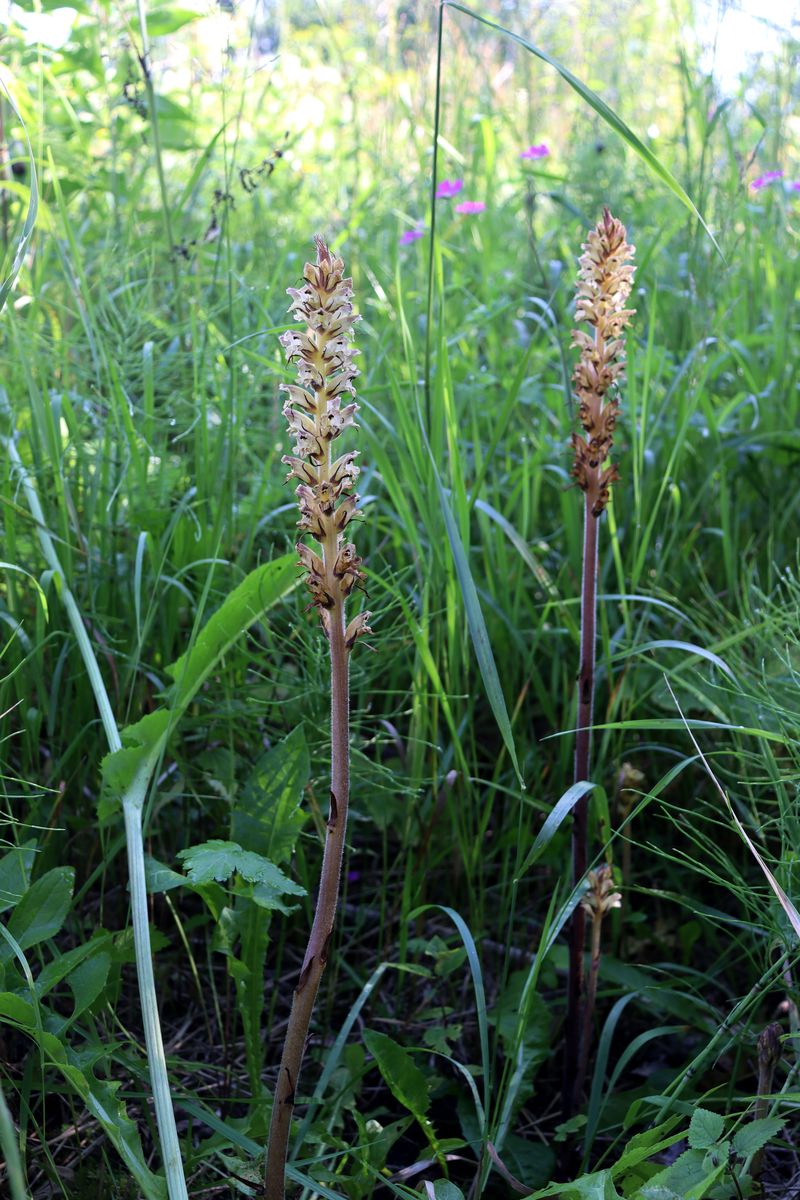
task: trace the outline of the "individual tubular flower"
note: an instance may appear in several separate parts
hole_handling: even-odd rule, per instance
[[[345,538],[344,529],[358,512],[358,496],[353,490],[360,470],[355,464],[357,450],[333,456],[333,442],[350,426],[354,426],[358,405],[347,398],[355,395],[353,380],[359,374],[354,362],[353,327],[358,318],[352,307],[352,280],[344,277],[344,260],[333,256],[322,239],[317,237],[317,262],[304,265],[304,287],[288,289],[295,318],[306,322],[306,332],[289,330],[280,337],[288,361],[297,363],[298,384],[281,387],[289,395],[283,409],[294,444],[292,453],[281,460],[290,467],[288,478],[298,479],[296,491],[300,512],[299,529],[315,538],[322,548],[320,556],[301,540],[297,546],[313,605],[318,608],[326,634],[330,637],[333,612],[342,623],[344,600],[364,578],[355,546]],[[370,632],[368,624],[369,613],[360,613],[345,629],[345,647],[350,650],[359,635]]]
[[[625,365],[623,334],[635,310],[625,308],[633,282],[634,267],[628,261],[636,249],[627,243],[625,227],[605,208],[603,217],[589,234],[580,261],[576,305],[576,320],[588,323],[593,332],[573,330],[572,345],[579,348],[580,356],[573,375],[573,382],[579,405],[579,419],[587,437],[575,433],[572,437],[574,456],[572,475],[587,498],[592,517],[599,518],[608,501],[610,485],[619,478],[615,464],[605,465],[613,443],[613,436],[619,410],[619,402],[612,390],[624,373]]]

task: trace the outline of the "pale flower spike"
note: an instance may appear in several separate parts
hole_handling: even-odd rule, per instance
[[[318,607],[326,635],[330,637],[332,619],[342,620],[345,599],[364,578],[355,546],[344,537],[344,530],[358,511],[358,496],[353,490],[360,469],[354,464],[359,451],[349,451],[334,459],[331,446],[346,428],[354,425],[358,404],[341,400],[355,396],[354,379],[359,373],[353,361],[358,352],[352,342],[353,326],[360,318],[352,311],[352,280],[344,277],[344,260],[332,255],[322,238],[316,237],[317,262],[304,265],[304,287],[286,289],[292,298],[291,312],[296,319],[306,321],[306,332],[288,331],[280,337],[288,361],[297,363],[298,385],[283,385],[289,397],[283,409],[294,444],[294,456],[286,455],[282,461],[290,467],[288,479],[296,478],[301,531],[311,534],[321,545],[321,557],[302,541],[296,544],[314,605]],[[345,628],[345,645],[349,652],[360,635],[369,632],[369,612],[361,612]]]
[[[572,474],[589,501],[589,510],[595,518],[600,516],[609,499],[609,486],[619,478],[615,464],[603,467],[611,449],[620,402],[609,391],[625,372],[623,333],[635,311],[625,307],[633,282],[634,267],[627,260],[634,256],[635,248],[627,243],[625,227],[605,208],[603,217],[588,235],[580,260],[575,319],[588,323],[594,334],[573,330],[572,345],[580,348],[580,356],[573,375],[573,382],[579,403],[579,418],[587,437],[573,434],[574,463]]]

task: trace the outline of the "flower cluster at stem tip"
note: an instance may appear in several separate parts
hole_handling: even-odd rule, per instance
[[[288,479],[296,478],[301,531],[311,534],[321,546],[321,557],[302,541],[296,543],[313,603],[319,610],[325,632],[330,639],[334,621],[342,627],[345,599],[364,578],[355,546],[347,540],[344,531],[358,511],[359,496],[353,490],[360,469],[354,463],[359,451],[348,451],[334,459],[331,445],[348,426],[353,426],[358,405],[348,399],[356,395],[353,380],[359,373],[354,363],[353,326],[358,319],[352,304],[352,280],[344,277],[344,260],[331,254],[323,239],[316,237],[317,262],[304,264],[304,287],[286,289],[292,298],[290,310],[295,318],[306,322],[305,332],[289,330],[280,337],[288,362],[297,362],[297,385],[281,385],[289,397],[282,410],[294,440],[294,454],[281,459],[290,467]],[[350,650],[359,636],[369,631],[369,612],[361,612],[343,629],[346,648]]]
[[[625,227],[606,208],[600,221],[588,235],[580,261],[576,305],[576,319],[590,325],[593,334],[573,329],[572,345],[579,348],[580,355],[572,378],[579,404],[579,419],[587,437],[574,433],[572,437],[574,456],[572,475],[587,498],[587,510],[595,519],[601,515],[608,502],[610,485],[618,479],[616,464],[604,466],[610,452],[619,408],[618,398],[608,394],[625,372],[623,333],[635,311],[624,308],[632,287],[634,267],[626,261],[634,255],[634,247],[628,244]]]

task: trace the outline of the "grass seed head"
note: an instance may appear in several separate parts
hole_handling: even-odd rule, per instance
[[[581,352],[572,378],[579,405],[579,418],[586,435],[572,434],[574,457],[572,473],[580,488],[587,494],[592,515],[599,518],[608,501],[610,485],[619,478],[615,464],[604,465],[611,451],[620,402],[611,392],[625,372],[624,331],[635,311],[624,307],[632,289],[634,267],[629,261],[636,249],[628,244],[625,227],[606,209],[596,227],[589,232],[580,260],[576,304],[576,319],[588,324],[593,332],[573,330],[572,343]]]
[[[344,538],[344,529],[359,512],[359,498],[354,489],[360,468],[354,463],[359,451],[350,451],[333,458],[332,443],[350,426],[354,426],[358,405],[349,399],[355,396],[354,378],[359,374],[354,359],[358,352],[353,343],[353,328],[358,319],[352,304],[352,280],[344,276],[344,260],[333,255],[323,240],[316,237],[317,262],[304,265],[304,286],[286,289],[293,300],[289,310],[297,320],[306,322],[306,331],[289,330],[280,337],[288,361],[296,363],[298,383],[281,388],[289,395],[283,409],[294,444],[292,453],[281,460],[290,467],[288,478],[298,480],[296,491],[300,513],[299,529],[317,539],[322,551],[320,556],[301,540],[297,546],[313,605],[318,607],[326,633],[331,634],[331,614],[364,578],[355,546]],[[368,631],[368,613],[362,613],[348,624],[344,637],[349,650],[358,636]]]

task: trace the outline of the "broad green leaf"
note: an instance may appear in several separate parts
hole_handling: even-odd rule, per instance
[[[70,1024],[87,1009],[102,993],[107,980],[111,964],[111,956],[106,952],[101,952],[81,963],[66,979],[74,998],[74,1008],[69,1020]]]
[[[169,696],[169,707],[173,717],[182,712],[208,677],[245,630],[263,615],[266,610],[295,586],[298,580],[297,555],[292,553],[266,563],[252,571],[229,595],[200,631],[190,649],[166,670],[175,682]]]
[[[417,1067],[409,1053],[391,1038],[384,1034],[373,1030],[367,1030],[364,1034],[364,1043],[375,1059],[387,1085],[397,1100],[419,1121],[424,1121],[430,1102],[426,1080],[422,1071]]]
[[[538,1200],[547,1197],[559,1197],[563,1200],[622,1200],[614,1184],[611,1170],[604,1170],[583,1176],[569,1184],[556,1183],[531,1194],[529,1200]]]
[[[167,736],[170,725],[170,714],[165,708],[159,708],[132,725],[120,730],[123,747],[106,755],[101,761],[102,789],[98,809],[98,815],[101,821],[111,815],[117,808],[123,797],[128,796],[137,777],[147,782],[155,766]]]
[[[16,993],[5,991],[0,993],[0,1018],[13,1021],[27,1029],[33,1029],[36,1024],[35,1011],[32,1004]]]
[[[683,1132],[673,1133],[671,1132],[681,1119],[677,1113],[666,1120],[632,1137],[627,1144],[621,1156],[612,1169],[615,1177],[668,1148],[685,1136]]]
[[[123,796],[129,796],[137,778],[146,784],[165,745],[170,732],[179,721],[198,690],[245,630],[262,617],[266,610],[294,587],[297,581],[296,557],[293,553],[263,564],[248,574],[207,621],[186,653],[166,670],[174,682],[167,695],[166,704],[120,732],[124,747],[107,755],[102,762],[103,793],[99,810],[101,820],[111,814]]]
[[[74,883],[74,869],[69,867],[57,867],[47,872],[31,886],[12,913],[7,928],[22,950],[26,949],[56,935],[62,926],[70,907]],[[11,949],[4,943],[0,948],[0,962],[11,957]]]
[[[48,962],[39,974],[35,982],[37,996],[41,999],[86,960],[109,947],[111,942],[111,935],[107,933],[102,934],[79,946],[73,948]]]
[[[719,1141],[723,1134],[724,1128],[724,1120],[722,1116],[707,1109],[697,1108],[693,1113],[688,1133],[689,1146],[693,1149],[706,1149]]]
[[[721,250],[705,221],[689,196],[658,157],[641,140],[603,99],[577,77],[562,63],[549,55],[543,50],[519,35],[453,0],[445,0],[446,7],[460,12],[478,22],[503,34],[554,69],[576,92],[632,149],[658,179],[678,198],[700,223],[720,255],[724,259]]]
[[[247,784],[235,801],[231,816],[231,839],[278,864],[291,858],[298,835],[306,819],[299,806],[310,772],[310,760],[302,726],[298,726],[282,741],[259,758],[250,774]]]
[[[150,856],[145,856],[145,870],[146,886],[149,893],[155,894],[167,891],[177,887],[186,885],[186,877]]]
[[[547,1180],[552,1178],[556,1163],[555,1153],[549,1145],[515,1134],[509,1134],[503,1143],[502,1158],[504,1163],[518,1179],[531,1188],[542,1186]]]
[[[448,1180],[442,1179],[434,1181],[431,1185],[433,1200],[464,1200],[464,1194],[459,1187]],[[431,1195],[431,1190],[426,1194]]]
[[[147,24],[148,34],[152,37],[162,37],[173,33],[187,24],[197,20],[202,16],[200,12],[185,8],[177,7],[167,7],[150,9],[147,15]]]
[[[256,885],[253,898],[260,906],[270,908],[282,908],[279,897],[286,894],[297,896],[306,894],[304,888],[283,874],[275,864],[261,855],[245,850],[235,842],[213,839],[180,852],[178,856],[185,864],[189,880],[193,885],[227,881],[236,871],[244,879]]]
[[[86,1074],[80,1065],[80,1060],[74,1052],[69,1052],[69,1061],[60,1067],[61,1072],[77,1091],[92,1116],[99,1122],[141,1190],[144,1200],[167,1200],[166,1181],[152,1173],[146,1164],[137,1127],[117,1095],[121,1083],[100,1081],[90,1074]]]
[[[35,858],[36,848],[36,840],[30,840],[17,847],[13,848],[0,859],[0,913],[15,905],[21,900],[29,885],[31,867]]]
[[[733,1147],[736,1152],[744,1157],[748,1157],[758,1152],[771,1140],[779,1134],[786,1122],[779,1117],[769,1117],[752,1121],[738,1130],[733,1139]]]

